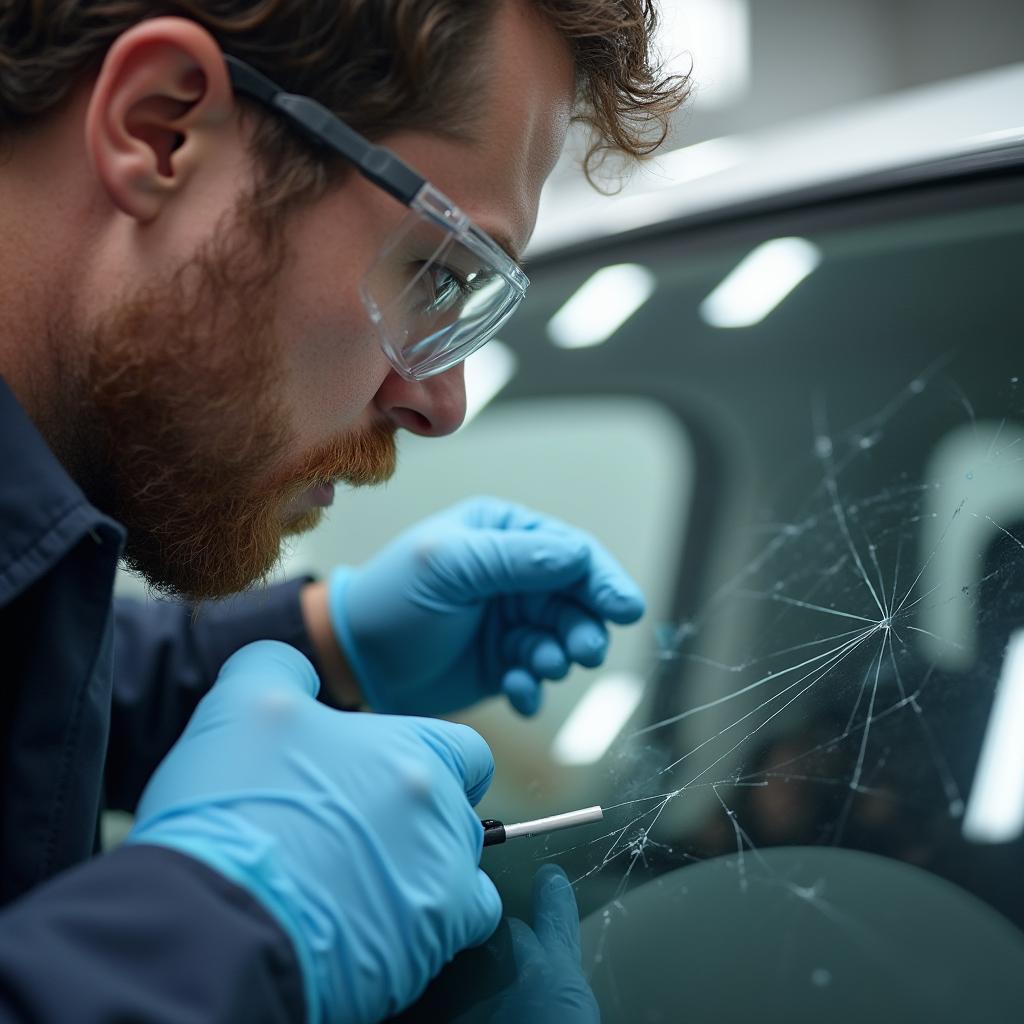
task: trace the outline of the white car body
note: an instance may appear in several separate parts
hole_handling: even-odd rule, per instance
[[[575,244],[670,220],[715,214],[734,208],[818,189],[831,191],[849,183],[878,175],[926,174],[929,166],[961,160],[999,156],[1024,144],[1024,62],[1010,66],[888,96],[749,135],[714,139],[652,158],[614,198],[583,189],[572,193],[557,188],[545,194],[527,257],[531,258]]]

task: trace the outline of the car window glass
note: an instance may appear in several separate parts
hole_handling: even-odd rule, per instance
[[[870,1006],[889,1005],[895,1019],[1001,1020],[1019,997],[1024,937],[1024,538],[1024,322],[1019,281],[1024,259],[1024,212],[1019,187],[1003,183],[849,203],[617,245],[534,268],[533,308],[508,336],[523,360],[519,387],[566,393],[610,390],[658,397],[687,425],[695,455],[694,492],[684,553],[671,617],[647,622],[651,648],[637,665],[652,696],[600,765],[607,815],[602,825],[497,848],[486,857],[511,905],[523,909],[531,859],[553,858],[570,870],[586,920],[584,963],[608,1020],[700,1019],[863,1019]],[[640,266],[657,282],[646,301],[602,344],[565,350],[552,347],[545,326],[596,271]],[[717,314],[706,301],[742,264],[765,252],[774,256]],[[796,281],[748,327],[715,324],[749,315],[750,302],[790,273]],[[784,260],[812,256],[796,273]]]

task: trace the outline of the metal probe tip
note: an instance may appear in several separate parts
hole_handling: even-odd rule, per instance
[[[516,837],[536,835],[600,821],[603,820],[603,809],[599,806],[592,806],[578,810],[525,822],[507,825],[499,821],[489,819],[481,822],[484,829],[484,846],[496,845]]]

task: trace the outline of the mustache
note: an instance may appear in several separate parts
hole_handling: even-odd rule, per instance
[[[312,484],[328,484],[343,482],[353,486],[370,486],[385,483],[393,476],[397,466],[396,427],[390,424],[377,422],[366,428],[341,436],[308,452],[298,470],[289,476],[289,480],[301,489]]]

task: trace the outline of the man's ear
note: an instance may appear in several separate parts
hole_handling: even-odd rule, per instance
[[[224,144],[225,129],[234,109],[234,99],[220,47],[209,33],[197,23],[183,18],[161,17],[143,21],[119,36],[107,53],[93,87],[86,117],[86,146],[98,177],[117,208],[142,222],[154,221],[169,200],[177,195],[218,143]]]

